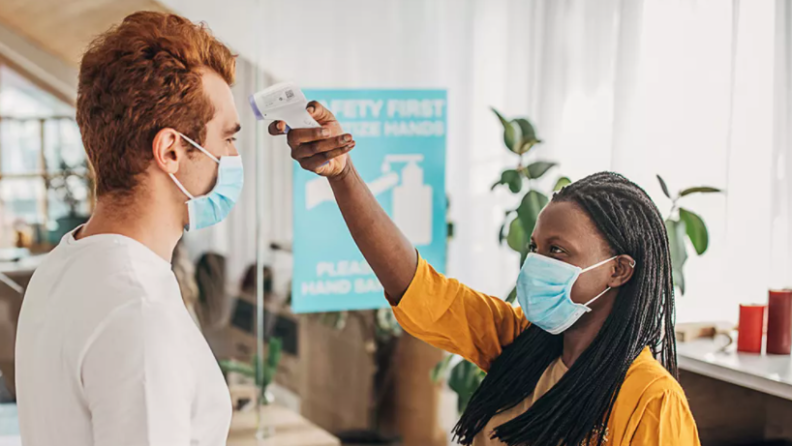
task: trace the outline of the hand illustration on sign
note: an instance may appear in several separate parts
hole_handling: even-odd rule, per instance
[[[417,247],[432,244],[432,187],[424,183],[424,171],[419,164],[425,157],[420,154],[387,154],[384,159],[382,166],[382,176],[366,184],[375,196],[391,190],[393,194],[391,216],[396,224],[405,234],[408,239]],[[323,203],[335,201],[332,191],[326,179],[319,177],[306,183],[305,206],[309,211]],[[396,163],[405,163],[399,174],[393,171],[391,166]]]

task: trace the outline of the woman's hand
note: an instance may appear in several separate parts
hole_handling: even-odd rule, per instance
[[[290,129],[287,133],[284,121],[276,121],[269,125],[269,134],[274,135],[287,134],[288,143],[291,149],[291,156],[300,164],[303,169],[314,172],[319,175],[331,178],[338,176],[345,172],[349,163],[348,153],[356,146],[351,134],[344,134],[340,125],[333,114],[318,102],[314,101],[307,105],[307,110],[311,115],[322,127],[318,128]]]

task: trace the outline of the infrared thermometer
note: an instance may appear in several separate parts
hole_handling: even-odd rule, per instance
[[[310,116],[306,109],[308,102],[303,92],[293,82],[284,82],[272,86],[266,89],[253,94],[249,97],[249,101],[257,120],[277,120],[284,121],[290,129],[322,127]]]

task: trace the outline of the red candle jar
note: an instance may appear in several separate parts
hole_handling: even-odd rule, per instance
[[[765,305],[741,305],[740,306],[738,336],[737,349],[740,352],[753,353],[761,353],[763,329],[764,325]]]
[[[772,290],[769,292],[767,334],[766,343],[766,353],[771,354],[789,355],[792,348],[792,290]]]

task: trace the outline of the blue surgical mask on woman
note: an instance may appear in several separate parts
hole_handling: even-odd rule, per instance
[[[181,137],[219,164],[216,184],[208,194],[196,197],[189,193],[173,174],[169,174],[171,178],[183,193],[189,198],[187,202],[189,223],[185,228],[188,232],[208,227],[218,223],[224,219],[230,212],[240,195],[243,186],[244,178],[243,167],[240,156],[223,156],[219,159],[188,137],[180,133]]]
[[[517,298],[523,310],[527,320],[533,324],[552,334],[561,334],[570,327],[586,313],[591,311],[589,305],[608,292],[611,288],[607,288],[584,304],[575,303],[571,298],[571,291],[574,284],[580,275],[613,261],[617,256],[610,258],[584,269],[556,259],[534,253],[530,253],[525,260],[517,280]]]

